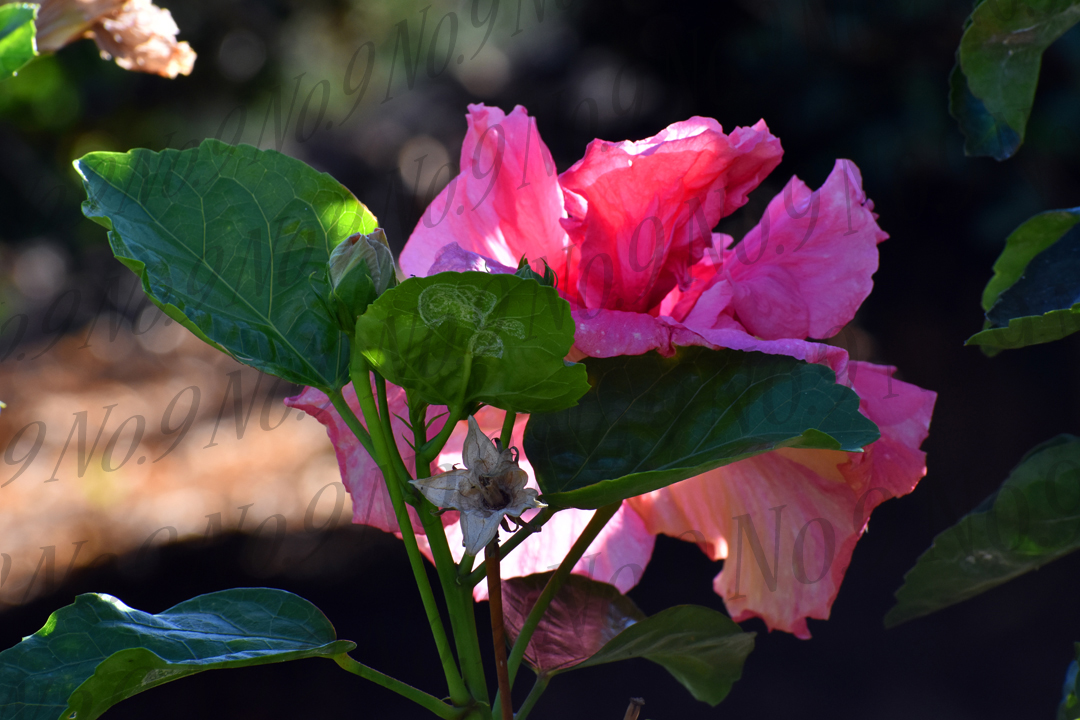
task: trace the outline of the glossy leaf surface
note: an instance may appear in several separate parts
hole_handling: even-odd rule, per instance
[[[110,595],[86,594],[78,596],[74,604],[55,611],[42,629],[0,654],[0,702],[5,720],[93,720],[115,704],[146,689],[205,670],[250,666],[311,657],[332,657],[352,650],[355,644],[337,640],[333,626],[315,606],[290,592],[263,588],[245,588],[212,593],[193,598],[156,615],[134,610]]]
[[[853,391],[836,383],[831,369],[783,356],[688,346],[669,359],[654,352],[646,355],[584,360],[592,387],[576,406],[561,412],[531,415],[523,443],[547,503],[564,507],[594,508],[651,491],[732,462],[781,447],[818,448],[857,452],[880,437],[876,425],[859,412],[859,399]]]
[[[553,288],[514,275],[473,272],[446,272],[423,278],[411,278],[381,295],[357,321],[355,347],[386,379],[416,393],[425,403],[454,406],[477,402],[519,412],[555,411],[572,405],[588,388],[585,367],[563,361],[573,343],[574,325],[568,305]]]
[[[328,308],[329,287],[325,267],[333,248],[355,232],[372,232],[376,223],[374,216],[334,179],[280,153],[206,140],[196,149],[155,152],[138,148],[127,153],[92,153],[75,162],[88,194],[82,212],[107,228],[113,253],[142,279],[144,291],[165,313],[208,342],[245,363],[286,380],[325,389],[341,387],[347,382],[348,342]]]
[[[24,65],[37,55],[35,40],[35,18],[39,5],[26,3],[12,3],[0,6],[0,80],[11,77]]]

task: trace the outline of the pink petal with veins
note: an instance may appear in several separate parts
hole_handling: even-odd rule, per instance
[[[515,267],[523,254],[542,272],[544,258],[561,279],[564,275],[568,238],[559,221],[564,218],[563,197],[550,153],[540,138],[535,122],[520,105],[506,116],[500,109],[481,105],[469,105],[468,128],[461,151],[460,172],[440,193],[424,212],[400,256],[400,265],[406,275],[424,276],[440,249],[454,241],[463,249],[492,259],[508,267]]]
[[[866,197],[858,168],[848,160],[839,160],[821,188],[813,193],[800,179],[793,177],[783,191],[771,201],[760,223],[738,244],[725,251],[723,269],[734,291],[733,305],[736,317],[751,334],[764,339],[832,337],[849,322],[873,286],[871,277],[878,267],[877,244],[889,237],[877,225],[872,203]]]
[[[729,135],[724,134],[720,125],[711,118],[696,117],[672,124],[651,139],[619,142],[591,141],[584,157],[559,177],[566,194],[569,218],[563,222],[580,253],[575,274],[567,279],[586,307],[648,313],[675,287],[688,288],[691,281],[690,267],[699,261],[711,243],[711,230],[721,218],[746,203],[746,195],[779,163],[783,150],[762,120],[751,128],[737,128]]]

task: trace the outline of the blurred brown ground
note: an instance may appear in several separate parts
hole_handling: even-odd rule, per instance
[[[326,432],[316,421],[284,406],[280,400],[295,389],[236,362],[203,343],[151,306],[132,322],[114,315],[98,316],[97,322],[59,340],[50,350],[35,358],[47,343],[21,349],[27,356],[0,377],[0,396],[9,406],[0,415],[0,446],[5,452],[0,468],[0,561],[0,611],[55,589],[72,569],[106,561],[105,555],[142,551],[143,557],[164,542],[241,530],[277,540],[292,531],[324,529],[349,522],[352,512]]]

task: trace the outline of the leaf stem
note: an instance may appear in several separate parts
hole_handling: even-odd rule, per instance
[[[353,384],[364,415],[372,434],[371,438],[378,454],[373,454],[384,476],[411,566],[425,609],[443,667],[452,701],[459,707],[470,704],[472,699],[457,668],[412,527],[393,465],[386,462],[387,453],[380,420],[371,391],[370,376],[365,364],[362,368],[352,367],[351,372]],[[340,391],[330,395],[335,408],[359,439],[364,429],[359,420],[345,401]]]
[[[485,564],[487,572],[489,601],[494,650],[499,689],[498,695],[501,699],[501,720],[514,720],[510,683],[507,666],[507,645],[502,603],[498,536],[496,535],[485,548]]]
[[[332,658],[339,666],[345,670],[377,684],[409,699],[433,713],[444,720],[457,720],[465,715],[468,709],[450,706],[433,696],[425,692],[363,664],[355,660],[347,654],[341,654]]]
[[[548,582],[523,624],[521,631],[514,644],[508,662],[509,681],[513,683],[527,647],[532,635],[551,602],[570,574],[573,567],[584,554],[595,538],[620,507],[621,501],[598,509]]]
[[[504,420],[500,437],[501,449],[505,449],[509,447],[516,418],[516,412],[512,411],[507,411]]]
[[[550,679],[547,675],[542,674],[537,676],[533,686],[525,700],[520,707],[516,716],[516,720],[526,720],[527,716],[546,689]]]

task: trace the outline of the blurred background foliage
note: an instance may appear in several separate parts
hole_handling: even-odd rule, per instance
[[[645,717],[994,718],[1051,717],[1080,626],[1073,600],[1080,585],[1080,556],[1073,556],[967,603],[885,633],[881,620],[904,573],[935,536],[994,490],[1029,448],[1061,432],[1080,432],[1080,335],[988,359],[962,342],[982,326],[979,298],[1007,234],[1037,211],[1080,205],[1080,27],[1069,31],[1047,51],[1025,144],[1009,162],[963,157],[963,139],[947,111],[947,80],[970,1],[745,0],[734,2],[543,0],[192,0],[167,6],[198,56],[193,75],[172,80],[131,73],[101,60],[91,40],[38,59],[0,86],[0,388],[12,408],[1,417],[2,446],[58,388],[39,370],[52,360],[67,368],[64,393],[109,382],[166,382],[179,341],[160,351],[152,370],[123,353],[87,364],[64,335],[79,337],[101,314],[130,325],[145,306],[115,302],[108,281],[126,272],[110,257],[103,229],[80,216],[83,193],[70,161],[90,151],[191,147],[207,136],[278,149],[338,178],[375,212],[398,250],[428,202],[456,171],[467,102],[527,106],[561,171],[581,156],[589,139],[640,139],[693,114],[716,117],[727,130],[764,118],[786,149],[783,164],[720,229],[740,238],[792,173],[818,187],[838,157],[854,159],[887,233],[873,292],[855,322],[836,339],[856,357],[899,366],[898,377],[940,393],[927,449],[929,474],[912,496],[882,505],[857,549],[829,622],[812,622],[813,641],[763,634],[730,698],[714,712],[693,702],[672,680],[643,661],[573,674],[556,681],[535,717],[619,717],[630,695],[646,694]],[[137,607],[156,612],[192,594],[244,584],[269,584],[298,591],[325,609],[343,636],[360,642],[362,659],[408,680],[438,682],[425,627],[405,628],[409,642],[393,642],[390,611],[421,615],[399,545],[374,533],[342,526],[325,550],[340,557],[309,572],[252,573],[245,543],[234,536],[211,552],[195,545],[163,550],[163,560],[134,575],[111,562],[72,575],[38,600],[0,612],[0,646],[8,647],[77,591],[111,591]],[[391,695],[312,663],[195,678],[138,697],[110,712],[110,717],[187,717],[208,707],[222,717],[286,717],[344,712],[412,717]],[[631,595],[650,614],[675,601],[721,606],[709,583],[719,569],[692,546],[662,537],[641,584]],[[45,457],[37,474],[0,491],[0,551],[19,544],[30,523],[54,529],[59,522],[33,500],[53,461]],[[174,476],[214,475],[214,454],[194,452]],[[55,433],[63,436],[83,404],[62,408]],[[23,562],[32,572],[45,538]],[[19,466],[9,454],[0,482]],[[26,486],[16,504],[3,493]]]

